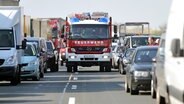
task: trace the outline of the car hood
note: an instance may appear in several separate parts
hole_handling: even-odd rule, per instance
[[[22,64],[27,63],[33,62],[37,60],[37,57],[35,56],[22,56],[21,58]]]
[[[152,67],[152,63],[148,63],[144,62],[146,63],[138,63],[134,64],[134,69],[138,71],[151,71]]]

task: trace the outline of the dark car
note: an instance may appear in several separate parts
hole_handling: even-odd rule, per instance
[[[128,61],[127,62],[128,66],[127,64],[126,72],[127,72],[125,77],[125,91],[128,92],[130,91],[131,95],[134,94],[138,94],[139,92],[139,90],[151,90],[151,81],[152,77],[151,74],[152,64],[152,60],[156,55],[158,47],[156,46],[141,46],[136,48],[134,53],[133,54],[132,58]]]
[[[54,46],[54,45],[52,41],[48,41],[46,42],[47,46],[47,67],[50,68],[51,73],[52,72],[54,72],[58,71],[59,67],[58,69],[58,53]]]
[[[39,54],[40,62],[40,77],[43,78],[44,76],[44,72],[48,71],[47,70],[47,53],[46,40],[44,38],[34,37],[26,37],[27,41],[28,42],[32,42],[36,44],[37,46],[36,45],[37,49],[37,50]]]
[[[123,53],[125,54],[120,55],[119,60],[119,70],[120,74],[125,74],[126,72],[125,67],[126,69],[127,64],[126,63],[128,59],[129,61],[135,49],[134,48],[130,48],[128,49]]]

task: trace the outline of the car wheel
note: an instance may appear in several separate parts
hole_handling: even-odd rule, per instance
[[[105,71],[107,72],[111,72],[111,67],[109,66],[105,66]]]
[[[130,85],[130,94],[133,95],[138,95],[139,93],[139,91],[138,90],[134,90],[132,87],[132,85]]]
[[[64,62],[62,61],[60,61],[60,65],[63,66],[64,64]]]
[[[10,82],[11,85],[15,86],[19,84],[20,82],[21,84],[21,82],[20,69],[18,67],[17,70],[15,77],[14,76]]]
[[[104,66],[100,65],[100,72],[104,72]]]
[[[151,94],[152,98],[156,99],[154,98],[156,98],[156,92],[154,87],[154,83],[152,79],[151,81]]]
[[[42,71],[40,74],[40,78],[44,78],[44,73]]]
[[[67,72],[72,72],[72,66],[67,66]]]
[[[126,76],[125,79],[125,85],[124,83],[125,87],[125,92],[129,93],[130,91],[127,80]]]
[[[78,67],[79,66],[75,65],[73,67],[73,72],[77,72],[78,71]]]
[[[31,79],[34,81],[39,81],[40,80],[40,76],[38,75],[34,77]]]
[[[122,74],[122,65],[123,64],[119,63],[119,73]]]
[[[160,93],[158,88],[157,87],[156,96],[156,103],[159,104],[166,104],[165,99],[164,97],[160,96]]]
[[[59,67],[58,64],[55,64],[54,67],[54,71],[57,72],[59,71]]]

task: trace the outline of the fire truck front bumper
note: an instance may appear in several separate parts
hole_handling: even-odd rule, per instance
[[[108,64],[106,65],[111,65],[111,55],[109,54],[68,54],[67,63],[67,65],[77,65],[75,64],[82,66],[95,66],[100,65],[104,64],[102,65]]]

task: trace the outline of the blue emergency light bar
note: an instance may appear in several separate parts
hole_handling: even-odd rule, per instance
[[[105,17],[106,18],[101,18],[97,21],[102,22],[103,22],[107,23],[109,19]]]
[[[78,18],[74,17],[69,19],[71,20],[69,21],[74,22],[79,22],[81,20]]]

